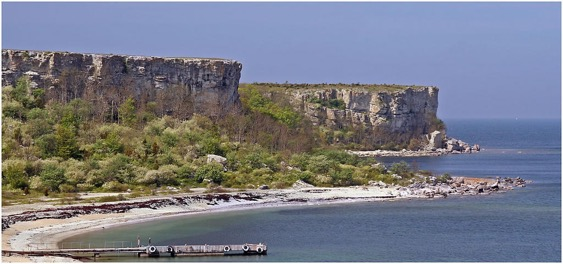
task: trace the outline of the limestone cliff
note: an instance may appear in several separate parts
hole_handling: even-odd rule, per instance
[[[363,137],[368,137],[374,140],[380,140],[379,145],[391,141],[396,141],[400,143],[408,143],[413,138],[425,139],[423,136],[437,130],[445,129],[437,117],[438,99],[438,88],[422,86],[376,85],[308,85],[298,88],[284,87],[292,84],[279,87],[269,87],[261,91],[274,100],[282,100],[284,96],[289,98],[289,102],[296,110],[301,111],[312,121],[313,125],[320,125],[335,129],[349,129],[354,127],[363,129]]]
[[[27,51],[15,50],[2,50],[2,86],[14,85],[20,76],[29,76],[33,88],[45,88],[47,101],[67,102],[76,98],[82,98],[94,104],[97,109],[107,114],[129,97],[135,99],[137,107],[142,110],[150,102],[155,102],[154,106],[159,114],[167,114],[182,118],[198,113],[209,116],[220,116],[239,106],[240,102],[237,90],[242,67],[241,63],[233,60],[190,58],[168,58],[118,55],[87,54],[62,52]]]

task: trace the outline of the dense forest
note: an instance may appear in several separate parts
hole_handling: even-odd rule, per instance
[[[339,132],[345,138],[347,131],[332,131],[312,126],[310,122],[286,104],[265,97],[252,85],[243,85],[239,90],[243,107],[237,111],[213,120],[205,116],[195,115],[183,120],[160,114],[154,102],[140,108],[131,97],[100,118],[96,115],[91,103],[81,99],[72,99],[65,103],[45,102],[43,89],[30,87],[29,79],[21,78],[14,87],[2,87],[2,191],[4,203],[23,197],[43,196],[90,191],[117,192],[129,191],[141,195],[160,189],[173,187],[185,191],[195,187],[253,189],[265,184],[272,188],[288,188],[298,179],[317,186],[345,186],[366,184],[370,181],[405,184],[414,174],[405,162],[394,165],[388,170],[373,159],[359,158],[344,151],[348,145],[336,144],[328,138]]]

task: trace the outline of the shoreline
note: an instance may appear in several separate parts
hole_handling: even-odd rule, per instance
[[[158,220],[173,217],[234,211],[281,207],[319,205],[406,200],[421,199],[443,199],[447,197],[444,190],[440,191],[445,186],[437,186],[433,189],[426,186],[411,187],[412,191],[405,187],[386,185],[377,185],[373,186],[361,186],[332,188],[313,187],[273,190],[255,190],[244,192],[216,193],[204,194],[179,194],[155,198],[137,198],[126,201],[94,204],[79,204],[36,211],[3,215],[3,226],[8,217],[13,217],[17,218],[23,215],[46,216],[41,219],[17,221],[2,231],[2,250],[16,250],[49,249],[58,248],[58,243],[73,236],[94,231],[98,229]],[[70,258],[47,256],[41,257],[19,256],[6,256],[2,255],[2,262],[61,262],[78,261]],[[483,182],[492,188],[491,179],[466,178],[458,177],[465,180],[468,184],[480,186]],[[465,192],[458,192],[455,188],[449,190],[450,195],[460,196],[467,195],[485,195],[493,193]],[[513,188],[511,184],[499,189],[503,192]],[[110,209],[101,213],[100,208]],[[122,206],[129,208],[123,212]],[[74,215],[68,212],[79,212]],[[15,212],[19,211],[11,208]]]

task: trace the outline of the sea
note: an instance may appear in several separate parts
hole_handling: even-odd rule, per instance
[[[139,258],[127,255],[100,258],[95,261],[124,262],[354,262],[561,262],[561,120],[505,120],[464,120],[445,120],[448,135],[472,144],[479,144],[482,150],[478,153],[451,155],[436,157],[380,158],[386,165],[404,160],[413,167],[431,171],[436,175],[447,173],[453,176],[492,177],[520,177],[533,182],[502,194],[425,199],[279,207],[181,216],[154,221],[105,229],[69,238],[60,243],[68,245],[72,242],[118,244],[136,244],[136,236],[140,236],[144,245],[150,236],[153,244],[164,245],[193,244],[237,244],[262,242],[268,245],[268,255],[240,256]]]

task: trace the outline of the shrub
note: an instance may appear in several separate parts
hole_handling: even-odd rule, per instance
[[[437,182],[440,183],[447,183],[452,179],[450,175],[451,174],[446,173],[436,178]]]
[[[109,181],[111,182],[107,182],[102,185],[101,188],[105,191],[122,192],[127,190],[128,188],[129,190],[129,186],[125,184],[123,184],[117,181]]]
[[[43,185],[48,189],[52,191],[59,191],[59,186],[64,183],[66,182],[66,178],[64,176],[65,171],[64,169],[59,167],[58,164],[48,163],[43,167],[43,169],[40,174],[40,178],[42,182]]]
[[[350,168],[345,168],[347,169],[335,170],[331,170],[330,175],[332,179],[332,184],[335,186],[347,186],[354,185],[353,178],[353,176],[354,170]]]
[[[403,161],[402,161],[398,163],[394,163],[389,170],[391,173],[396,174],[402,176],[408,176],[411,172],[410,166],[409,166],[407,162]]]
[[[7,160],[2,163],[2,172],[3,184],[7,184],[13,188],[20,189],[24,189],[29,187],[28,175],[26,172],[27,165],[25,161],[21,160]]]
[[[188,164],[184,164],[176,170],[176,173],[179,178],[184,179],[190,179],[194,178],[195,174],[195,168]]]
[[[170,170],[148,170],[145,175],[139,179],[138,178],[138,182],[143,184],[150,185],[154,184],[157,188],[163,185],[177,185],[177,181],[176,181],[174,172]]]
[[[316,156],[312,156],[309,161],[309,163],[307,167],[307,171],[308,170],[315,173],[328,173],[330,169],[334,167],[336,165],[335,162],[327,158],[326,156],[322,155],[318,155]]]
[[[301,153],[299,154],[293,154],[289,162],[290,165],[297,168],[301,170],[306,170],[309,163],[310,155],[309,155],[305,153]]]
[[[224,175],[223,166],[219,164],[215,163],[209,163],[211,164],[206,164],[196,169],[195,174],[196,180],[201,183],[205,180],[207,180],[217,184],[220,184],[223,180]]]

